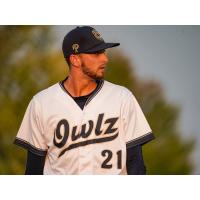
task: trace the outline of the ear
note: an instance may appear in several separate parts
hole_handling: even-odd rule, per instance
[[[81,61],[78,55],[72,54],[71,56],[70,54],[70,59],[71,65],[77,67],[81,66]]]

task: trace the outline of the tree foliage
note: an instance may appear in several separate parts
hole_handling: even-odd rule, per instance
[[[46,26],[1,26],[0,31],[0,89],[0,174],[23,174],[25,164],[26,152],[13,144],[13,142],[27,106],[33,95],[45,88],[65,78],[67,74],[67,67],[61,51],[53,50],[54,39],[51,30],[53,28]],[[151,174],[192,174],[193,166],[190,161],[190,156],[194,146],[194,141],[184,141],[181,137],[179,132],[177,123],[179,116],[179,111],[178,107],[170,104],[166,99],[159,84],[154,81],[145,81],[138,78],[133,70],[133,67],[125,56],[120,52],[117,51],[110,55],[111,59],[108,67],[106,79],[112,82],[128,87],[134,94],[138,100],[151,126],[156,137],[155,140],[144,146],[144,155],[148,173]]]

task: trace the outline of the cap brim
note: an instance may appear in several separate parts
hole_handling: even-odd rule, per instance
[[[95,47],[94,47],[91,49],[84,51],[84,53],[91,53],[99,51],[110,48],[115,47],[120,45],[120,43],[103,43],[99,45]]]

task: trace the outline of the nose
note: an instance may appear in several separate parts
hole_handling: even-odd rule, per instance
[[[108,57],[106,53],[105,52],[101,54],[102,59],[106,64],[108,61]]]

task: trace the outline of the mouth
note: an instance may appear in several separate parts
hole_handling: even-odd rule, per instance
[[[104,70],[105,70],[106,66],[105,63],[103,66],[102,64],[99,68],[99,69]]]

